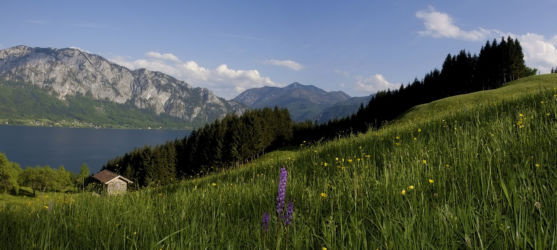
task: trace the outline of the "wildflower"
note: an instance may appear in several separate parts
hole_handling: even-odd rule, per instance
[[[327,248],[326,247],[322,247],[322,250],[327,250]]]
[[[539,168],[541,165],[542,164],[537,163],[536,162],[535,167]]]
[[[404,196],[406,194],[406,190],[404,189],[402,189],[401,194],[402,195]]]
[[[214,187],[218,185],[217,184],[213,182],[213,183],[210,184]]]
[[[537,201],[536,203],[535,201],[534,207],[538,209],[542,208],[541,207],[541,203]]]
[[[549,117],[550,115],[550,113],[546,113],[546,116]]]
[[[365,158],[370,158],[371,157],[368,153],[367,155],[366,153]]]
[[[524,115],[521,113],[519,113],[519,117],[523,117]]]
[[[411,184],[408,188],[409,190],[413,190],[415,187],[412,185]]]
[[[320,195],[322,198],[327,198],[327,194],[322,192]]]
[[[352,159],[348,159],[348,163],[352,163],[353,160]]]
[[[422,131],[421,128],[418,128],[417,131],[419,133],[423,132]]]
[[[434,183],[434,180],[433,179],[429,179],[429,183],[432,184]]]
[[[286,168],[282,167],[280,171],[280,179],[279,183],[277,201],[277,205],[276,209],[277,215],[281,216],[283,211],[284,207],[286,192],[287,177],[288,175]]]
[[[425,165],[427,165],[427,161],[425,160],[426,159],[422,160],[422,163]]]
[[[401,138],[398,136],[396,136],[395,139],[398,140]]]
[[[294,205],[293,201],[290,201],[288,204],[285,217],[284,224],[287,227],[291,224],[294,210]]]
[[[413,140],[416,141],[418,139],[415,137],[413,137]]]
[[[267,211],[263,216],[261,225],[262,229],[264,232],[268,232],[269,228],[269,223],[270,215]]]
[[[325,167],[327,167],[328,163],[327,165],[327,162],[324,162],[323,165]]]
[[[134,235],[136,235],[138,233],[134,231],[133,234]]]
[[[338,161],[340,159],[337,157],[335,157],[335,161]]]
[[[45,205],[44,208],[44,209],[48,210],[49,207]]]

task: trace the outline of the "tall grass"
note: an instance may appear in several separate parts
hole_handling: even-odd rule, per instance
[[[493,92],[476,93],[417,107],[397,122],[376,131],[319,145],[303,145],[299,150],[273,152],[250,164],[228,171],[160,188],[153,188],[112,197],[83,194],[0,202],[0,247],[6,249],[92,248],[109,249],[195,249],[204,248],[257,249],[270,248],[314,249],[325,247],[329,249],[361,249],[484,248],[507,249],[524,248],[557,249],[557,107],[557,81],[547,76],[529,79],[534,82],[550,80],[545,85],[525,90],[522,86],[529,82],[520,82]],[[261,229],[261,220],[264,212],[274,212],[280,168],[283,164],[288,170],[287,197],[296,203],[293,222],[288,231],[271,230],[267,235]],[[271,216],[271,226],[277,226],[276,216]],[[467,99],[475,101],[473,105],[462,105]]]

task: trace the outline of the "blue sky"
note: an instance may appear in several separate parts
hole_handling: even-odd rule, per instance
[[[186,81],[194,86],[207,87],[223,98],[231,98],[248,88],[266,86],[283,86],[293,82],[312,84],[327,90],[342,90],[353,96],[367,95],[386,88],[395,88],[440,66],[448,53],[457,53],[462,48],[476,54],[486,40],[509,35],[519,39],[524,49],[527,65],[547,72],[557,64],[556,0],[527,1],[523,0],[489,1],[472,0],[450,1],[326,1],[240,1],[30,1],[24,0],[8,1],[2,0],[0,17],[0,49],[20,45],[57,48],[74,47],[96,54],[133,69],[143,67],[164,72]]]

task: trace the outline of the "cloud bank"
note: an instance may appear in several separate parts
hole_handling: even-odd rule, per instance
[[[382,74],[376,74],[366,78],[359,77],[356,81],[355,88],[358,91],[362,92],[367,95],[375,93],[381,90],[394,89],[398,89],[401,85],[397,83],[392,83],[386,80]]]
[[[455,24],[452,19],[447,13],[439,12],[430,6],[427,10],[416,11],[416,17],[424,21],[425,30],[417,32],[423,36],[428,36],[436,38],[445,38],[461,40],[476,41],[480,41],[508,36],[518,39],[523,47],[525,61],[528,66],[536,68],[542,73],[548,73],[552,67],[557,66],[557,34],[551,38],[547,38],[542,35],[531,33],[519,35],[494,29],[477,28],[472,30],[463,30]]]
[[[275,65],[276,66],[286,67],[291,69],[297,71],[301,70],[303,67],[300,63],[290,60],[282,60],[270,59],[272,60],[267,60],[266,59],[265,64]]]
[[[109,60],[131,69],[145,68],[150,70],[163,72],[185,81],[194,86],[208,88],[217,95],[228,99],[232,98],[246,89],[267,86],[281,86],[282,84],[274,82],[268,77],[261,76],[258,70],[254,69],[250,70],[233,69],[224,63],[213,69],[201,66],[194,61],[183,61],[171,53],[162,53],[150,51],[145,54],[145,58],[133,60],[129,60],[122,57],[114,57]]]

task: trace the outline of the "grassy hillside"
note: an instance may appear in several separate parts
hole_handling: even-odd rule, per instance
[[[153,112],[146,110],[141,110],[131,105],[117,104],[107,101],[101,101],[85,96],[68,97],[65,101],[60,100],[48,94],[45,90],[29,86],[22,87],[21,85],[0,82],[0,124],[39,126],[87,127],[124,128],[149,128],[190,129],[195,125],[200,124],[188,124],[184,121],[167,115],[157,115]]]
[[[90,194],[45,196],[32,199],[13,199],[0,196],[0,241],[5,248],[100,248],[115,249],[130,248],[197,249],[202,248],[259,249],[270,248],[315,249],[362,249],[481,248],[506,249],[525,248],[556,249],[557,243],[557,74],[531,77],[514,82],[500,89],[452,97],[416,107],[387,127],[362,135],[330,142],[323,145],[303,145],[297,150],[272,152],[254,162],[232,170],[160,188],[151,188],[117,197],[95,197]],[[287,230],[278,226],[275,212],[279,170],[283,164],[288,169],[287,200],[295,201],[293,221]],[[266,234],[261,229],[262,214],[271,212],[270,229]]]

